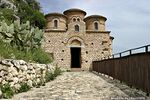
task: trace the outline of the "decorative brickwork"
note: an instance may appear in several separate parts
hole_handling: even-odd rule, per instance
[[[106,31],[105,28],[105,21],[108,20],[104,17],[99,15],[95,15],[89,16],[85,18],[86,12],[82,10],[78,9],[71,9],[64,11],[64,13],[63,14],[59,13],[52,13],[48,14],[45,16],[47,23],[44,36],[44,40],[42,44],[42,46],[45,50],[47,52],[51,54],[52,52],[54,59],[54,63],[65,68],[70,69],[72,68],[71,63],[72,63],[72,59],[71,48],[81,48],[81,54],[76,57],[80,59],[81,70],[89,70],[91,66],[92,61],[95,60],[100,59],[105,56],[111,55],[112,53],[112,43],[113,37],[110,36],[110,31]],[[57,22],[57,28],[56,25],[56,20]]]

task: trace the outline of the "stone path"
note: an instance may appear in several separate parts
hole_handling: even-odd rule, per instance
[[[126,94],[123,90],[126,90],[124,89],[121,90],[121,89],[115,85],[111,83],[107,82],[108,81],[101,77],[89,72],[66,72],[56,78],[55,80],[48,83],[46,83],[46,86],[42,86],[39,88],[34,88],[29,91],[25,93],[21,93],[16,95],[11,99],[14,100],[127,100],[127,99],[120,99],[123,98],[129,98],[129,95],[130,94]],[[142,98],[143,99],[136,99],[139,100],[146,100]],[[131,100],[133,100],[132,98]],[[129,100],[131,99],[128,99]]]

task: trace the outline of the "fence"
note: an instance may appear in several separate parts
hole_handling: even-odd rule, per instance
[[[150,45],[146,45],[141,47],[132,49],[119,53],[112,55],[112,58],[106,59],[99,61],[93,61],[93,71],[97,71],[96,72],[105,74],[110,76],[123,82],[124,82],[130,86],[133,86],[137,88],[142,90],[148,94],[150,93],[150,54],[149,49]],[[144,49],[146,51],[139,52],[133,53],[133,51],[138,50],[140,49]],[[123,56],[124,53],[128,53],[127,52],[130,54]],[[119,57],[115,57],[115,55],[119,55]]]

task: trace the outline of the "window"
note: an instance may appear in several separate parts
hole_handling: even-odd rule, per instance
[[[98,30],[98,23],[96,22],[95,21],[94,26],[95,30]]]
[[[75,31],[78,32],[79,32],[79,25],[75,25]]]
[[[54,28],[58,28],[58,20],[54,20]]]
[[[73,18],[73,22],[77,21],[75,20],[77,19]]]
[[[80,19],[78,17],[77,21],[80,22]]]

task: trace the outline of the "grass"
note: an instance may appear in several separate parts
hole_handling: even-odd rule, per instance
[[[59,74],[60,76],[62,72],[60,68],[56,66],[53,73],[47,70],[45,78],[46,80],[46,82],[48,82],[55,79]]]
[[[27,52],[18,50],[17,48],[13,47],[10,45],[1,41],[0,42],[0,52],[1,50],[0,54],[0,58],[11,59],[19,59],[24,60],[28,62],[35,62],[44,64],[51,63],[52,59],[51,59],[50,55],[49,55],[40,48],[34,49],[35,50],[30,50]]]
[[[0,97],[1,98],[5,98],[6,99],[11,98],[14,94],[14,93],[11,87],[10,88],[10,84],[6,84],[2,85],[1,83],[0,88],[1,92],[2,90],[2,97]]]
[[[19,88],[19,93],[24,92],[28,92],[26,91],[30,90],[30,86],[26,83],[22,83],[20,89]]]

